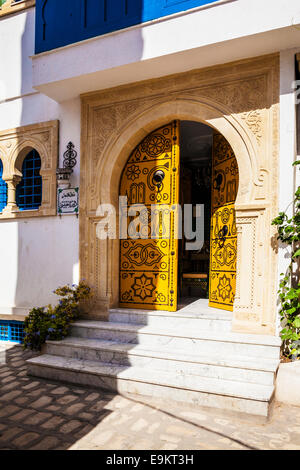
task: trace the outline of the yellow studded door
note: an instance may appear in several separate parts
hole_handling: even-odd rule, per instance
[[[132,153],[123,171],[120,187],[120,196],[127,197],[128,209],[124,200],[121,204],[122,238],[120,242],[120,306],[124,307],[161,310],[176,311],[177,307],[177,279],[178,241],[175,235],[176,229],[176,208],[179,201],[179,122],[175,121],[153,132],[142,141]],[[125,218],[125,236],[123,224]]]
[[[237,193],[239,180],[238,168],[236,158],[231,147],[225,138],[220,134],[214,132],[213,145],[212,188],[212,204],[210,252],[209,306],[217,308],[232,311],[235,294],[236,282],[237,237],[234,205]]]

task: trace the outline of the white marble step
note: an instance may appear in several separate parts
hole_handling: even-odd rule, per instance
[[[281,342],[279,338],[272,336],[245,334],[230,332],[217,332],[208,330],[182,329],[161,328],[125,323],[93,321],[80,321],[74,323],[71,330],[72,336],[90,339],[99,339],[124,343],[138,344],[154,348],[180,350],[196,354],[201,353],[206,353],[206,355],[217,353],[221,356],[225,354],[243,356],[248,356],[273,359],[279,359],[279,350]]]
[[[253,358],[224,357],[217,354],[212,354],[208,356],[198,354],[188,354],[184,351],[172,351],[149,348],[143,346],[124,343],[117,343],[110,341],[69,337],[61,341],[48,341],[45,346],[44,351],[47,354],[57,355],[76,359],[85,360],[96,361],[118,365],[140,367],[145,367],[180,374],[186,374],[237,381],[269,385],[274,384],[274,376],[279,364],[279,360],[272,360]]]
[[[170,399],[196,404],[200,406],[210,406],[266,416],[268,412],[268,405],[274,392],[274,387],[262,385],[203,377],[180,375],[143,368],[120,366],[90,361],[80,360],[45,354],[27,361],[28,373],[35,376],[43,377],[80,384],[86,384],[123,393],[131,393]]]
[[[119,308],[109,310],[109,322],[136,324],[162,328],[170,328],[174,329],[179,328],[193,328],[218,331],[230,331],[232,323],[232,314],[229,312],[212,309],[208,311],[204,308],[198,309],[189,306],[189,308],[180,310],[177,312],[155,311]]]

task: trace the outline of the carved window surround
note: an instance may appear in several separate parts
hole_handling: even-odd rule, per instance
[[[56,176],[56,172],[58,160],[58,137],[59,121],[50,121],[46,122],[22,127],[15,129],[0,131],[0,155],[3,165],[3,174],[2,178],[6,181],[8,188],[8,192],[7,205],[0,214],[0,219],[24,218],[31,217],[56,215],[56,195],[57,189]],[[42,203],[38,210],[26,210],[20,211],[16,204],[16,188],[22,177],[22,165],[26,156],[33,148],[39,153],[41,160],[41,168],[40,173],[42,177]]]
[[[0,8],[0,17],[3,16],[15,13],[35,6],[35,0],[26,0],[18,1],[10,0],[6,0],[6,1]]]

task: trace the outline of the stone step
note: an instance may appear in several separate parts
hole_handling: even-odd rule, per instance
[[[79,384],[90,385],[108,390],[112,390],[121,393],[128,393],[154,397],[183,402],[199,406],[208,406],[264,416],[268,415],[268,408],[274,392],[274,387],[270,386],[195,376],[179,375],[172,373],[157,371],[146,368],[130,367],[114,365],[45,354],[27,361],[28,371],[30,375]]]
[[[109,309],[109,322],[136,324],[162,328],[193,328],[217,331],[231,331],[232,321],[232,315],[230,312],[214,310],[207,312],[204,308],[199,311],[191,309],[187,311],[183,309],[178,312],[152,311],[132,309],[126,309],[121,308],[117,309]]]
[[[139,345],[155,348],[173,350],[183,350],[192,354],[204,354],[208,355],[217,353],[221,358],[223,355],[240,356],[246,356],[273,359],[279,359],[280,339],[272,336],[245,334],[230,332],[218,332],[207,330],[183,329],[160,329],[153,327],[142,325],[123,323],[95,321],[80,321],[73,324],[71,330],[72,336],[90,339],[98,339],[122,343],[141,344]]]
[[[86,360],[125,366],[142,367],[169,372],[179,375],[196,375],[206,377],[267,385],[274,385],[274,376],[279,364],[279,360],[272,360],[253,358],[242,358],[226,356],[221,357],[217,354],[212,354],[209,356],[198,354],[189,354],[184,351],[173,350],[163,350],[155,349],[143,346],[124,343],[117,343],[110,341],[69,337],[61,341],[48,341],[45,346],[44,351],[47,354],[82,360]]]

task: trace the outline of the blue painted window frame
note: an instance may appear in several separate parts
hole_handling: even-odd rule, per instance
[[[33,149],[28,153],[23,162],[22,169],[22,181],[18,184],[16,192],[16,203],[21,211],[30,210],[37,210],[40,206],[42,202],[42,178],[40,174],[41,164],[41,159],[37,151]]]

